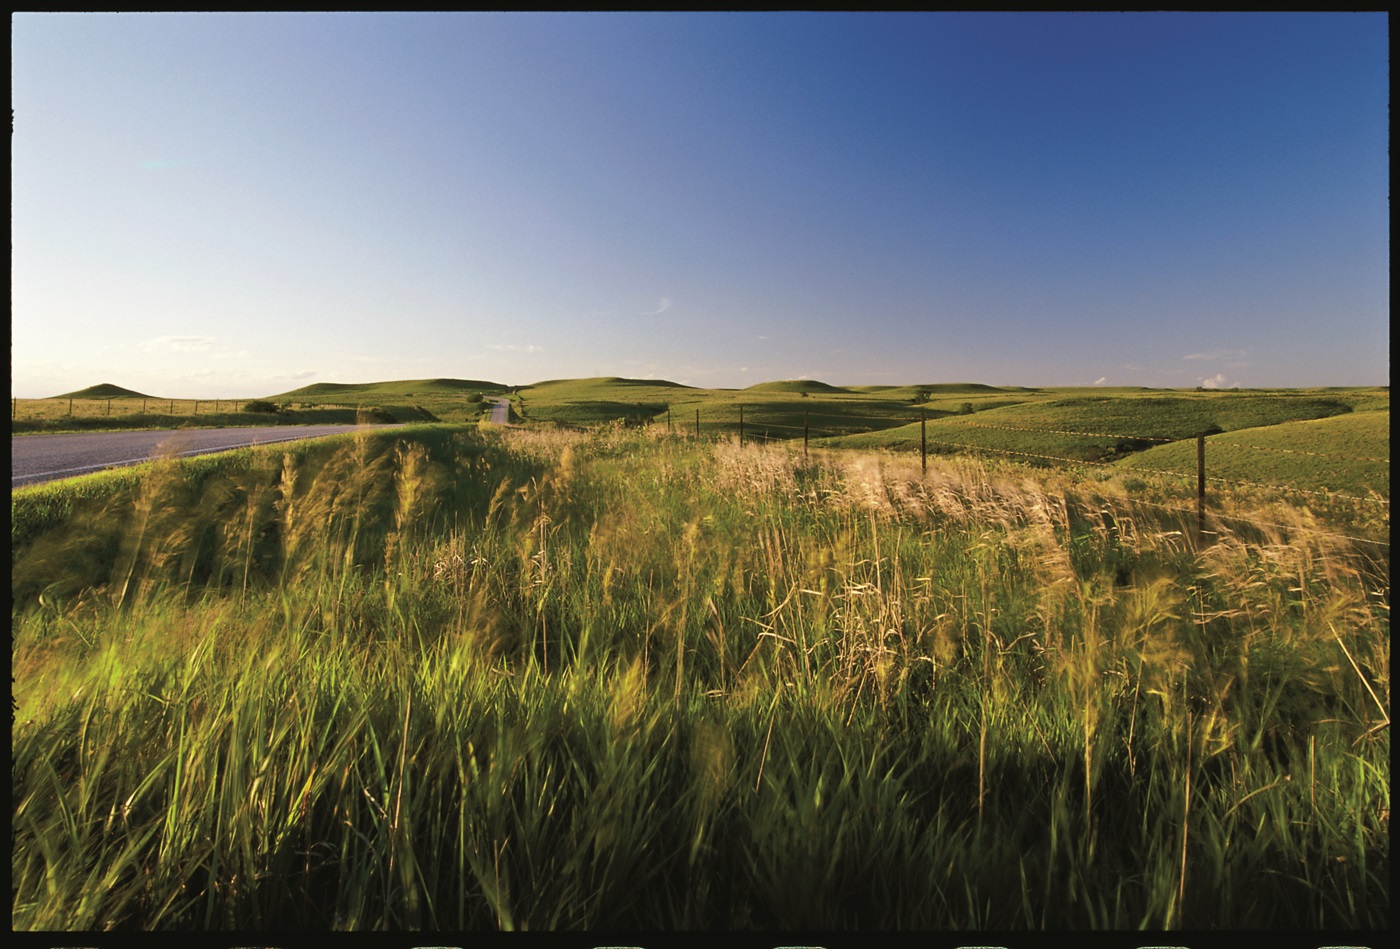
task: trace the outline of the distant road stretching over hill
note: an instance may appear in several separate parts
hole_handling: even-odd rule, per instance
[[[12,488],[148,461],[167,450],[178,456],[189,456],[269,443],[296,440],[354,431],[359,425],[315,425],[307,426],[105,432],[40,435],[12,437]]]

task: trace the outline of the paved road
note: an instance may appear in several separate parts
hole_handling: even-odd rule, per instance
[[[140,463],[167,451],[183,456],[209,453],[257,444],[301,439],[351,431],[358,427],[351,424],[210,429],[105,432],[12,436],[12,487],[60,479],[103,469]]]
[[[491,413],[490,422],[494,424],[507,424],[509,420],[510,403],[508,398],[500,398],[496,400]]]

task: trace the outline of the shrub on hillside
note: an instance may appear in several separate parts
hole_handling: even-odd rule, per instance
[[[265,400],[254,400],[247,403],[243,406],[242,411],[248,413],[257,413],[274,414],[280,411],[279,407],[275,403]]]

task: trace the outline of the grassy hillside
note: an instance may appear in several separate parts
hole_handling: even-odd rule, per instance
[[[760,394],[771,393],[839,394],[850,394],[853,390],[835,386],[815,380],[789,380],[761,383],[748,387],[741,391]]]
[[[276,403],[290,403],[298,409],[331,405],[354,407],[360,405],[373,406],[391,413],[403,410],[415,410],[421,419],[436,419],[447,422],[471,421],[480,418],[487,410],[486,398],[502,395],[510,391],[508,387],[487,380],[435,379],[352,384],[332,383],[317,383],[267,398]]]
[[[976,452],[1046,464],[1133,462],[1140,469],[1185,470],[1190,446],[1163,446],[1163,442],[1192,440],[1199,431],[1251,435],[1224,455],[1229,438],[1212,437],[1211,475],[1223,478],[1285,482],[1308,488],[1388,494],[1388,432],[1389,394],[1386,388],[1282,390],[1151,390],[1131,387],[1031,388],[959,383],[842,387],[814,380],[767,381],[745,389],[702,389],[663,380],[600,378],[549,380],[516,389],[485,380],[437,379],[356,384],[318,383],[268,398],[283,409],[275,415],[234,412],[239,403],[158,401],[139,395],[76,399],[71,418],[67,400],[17,401],[12,432],[147,427],[353,422],[363,409],[382,421],[475,422],[489,411],[488,399],[509,394],[514,418],[525,424],[591,427],[612,422],[669,427],[678,434],[698,431],[706,437],[738,434],[742,412],[744,436],[754,441],[802,439],[805,431],[823,447],[919,451],[922,418],[930,452],[945,454]],[[1308,427],[1292,423],[1353,417],[1358,421]],[[1367,442],[1385,448],[1358,454],[1345,446]]]
[[[104,383],[52,397],[56,399],[99,399],[122,398],[154,399],[154,397],[109,383]]]
[[[1137,504],[1117,481],[935,458],[926,478],[909,458],[691,439],[606,427],[588,433],[433,425],[221,460],[162,462],[61,509],[27,502],[62,487],[12,497],[12,929],[19,930],[875,930],[1140,930],[1149,932],[1264,929],[1337,933],[1389,929],[1389,558],[1323,534],[1304,510],[1268,499],[1245,511],[1258,526],[1193,546],[1177,514]]]
[[[1390,412],[1373,410],[1319,419],[1288,422],[1208,437],[1206,452],[1208,477],[1277,485],[1363,496],[1373,493],[1384,498],[1390,497]],[[1194,441],[1153,447],[1119,463],[1123,468],[1161,470],[1195,474],[1197,461]]]
[[[351,384],[337,383],[316,383],[268,398],[273,401],[312,402],[325,399],[364,398],[371,400],[390,400],[398,398],[454,397],[472,393],[505,393],[509,387],[493,382],[442,378],[434,379]]]
[[[1041,393],[1007,404],[1006,398],[962,404],[959,412],[929,411],[928,437],[948,449],[962,444],[974,448],[1055,454],[1058,445],[1067,458],[1093,460],[1107,453],[1143,450],[1158,440],[1190,439],[1200,432],[1233,432],[1264,428],[1297,421],[1350,415],[1358,405],[1374,418],[1388,418],[1388,394],[1380,390],[1356,390],[1320,395],[1312,391],[1186,393],[1134,392],[1105,395],[1088,389],[1067,397],[1062,389],[1051,397]],[[907,425],[878,433],[825,442],[834,447],[918,449],[918,425]]]

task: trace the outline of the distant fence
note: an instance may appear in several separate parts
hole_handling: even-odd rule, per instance
[[[238,412],[250,400],[190,400],[186,399],[76,398],[59,399],[26,399],[12,398],[12,419],[54,419],[68,417],[95,418],[155,414],[175,416]]]
[[[1207,475],[1207,435],[1225,434],[1218,431],[1200,432],[1188,438],[1059,429],[1039,429],[964,422],[965,427],[1032,434],[1108,439],[1130,446],[1195,442],[1195,509],[1170,508],[1178,513],[1193,514],[1198,541],[1206,520],[1207,483],[1239,485],[1370,504],[1388,508],[1389,497],[1365,496],[1307,488],[1301,486]],[[840,416],[830,413],[829,418],[841,418],[843,431],[821,431],[818,437],[830,434],[852,434],[862,421],[870,423],[865,432],[885,430],[918,422],[920,426],[919,446],[922,472],[926,474],[931,448],[971,455],[988,454],[1067,466],[1094,466],[1112,468],[1125,473],[1166,476],[1174,479],[1191,478],[1192,471],[1140,467],[1122,468],[1111,461],[1076,458],[928,438],[928,416],[888,418]],[[810,451],[812,413],[804,411],[803,424],[747,422],[743,405],[738,406],[737,437],[742,447],[751,439],[771,441],[773,429],[788,433],[778,439],[790,443],[801,431],[804,455]],[[1389,458],[1357,457],[1296,449],[1286,449],[1215,440],[1210,442],[1211,447],[1298,455],[1342,461],[1389,465]],[[669,432],[702,436],[702,422],[700,410],[682,420],[674,418],[669,408],[664,416],[652,416],[649,425],[664,424]],[[728,414],[722,420],[710,420],[712,434],[735,435],[733,416]],[[1351,540],[1388,547],[1388,543],[1339,534]]]
[[[137,398],[77,398],[22,399],[12,396],[12,420],[52,420],[66,418],[134,417],[148,414],[162,416],[194,416],[216,414],[239,413],[253,399],[220,399],[208,400]],[[305,409],[359,409],[361,405],[346,403],[292,403],[297,407]]]

